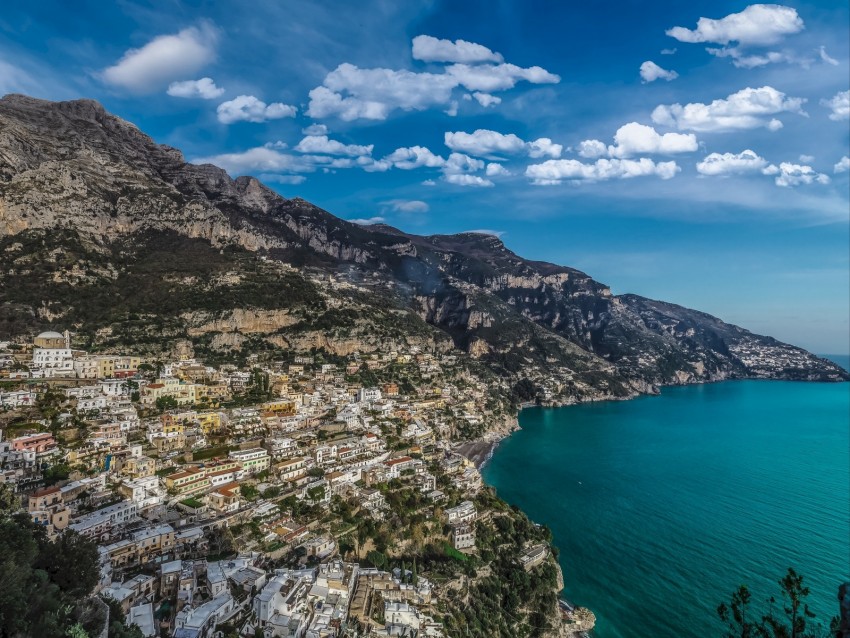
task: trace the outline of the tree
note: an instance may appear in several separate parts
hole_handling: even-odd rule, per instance
[[[88,594],[98,582],[99,576],[98,562],[99,558],[97,547],[93,541],[73,531],[66,530],[52,542],[48,543],[40,554],[34,566],[44,570],[57,585],[73,597],[80,598]]]
[[[764,618],[764,623],[773,633],[776,638],[784,638],[788,636],[792,638],[803,638],[805,635],[807,620],[815,617],[805,600],[810,593],[809,588],[803,585],[803,576],[797,574],[793,568],[789,568],[787,573],[779,582],[782,589],[783,602],[783,609],[791,626],[786,626],[783,622],[775,618],[772,612]]]
[[[174,397],[170,396],[163,396],[156,399],[155,403],[156,407],[159,411],[161,413],[168,409],[174,409],[178,407],[177,401]]]
[[[726,634],[727,638],[750,638],[754,629],[754,625],[747,620],[749,605],[751,601],[751,595],[746,585],[741,585],[732,595],[729,608],[725,603],[721,603],[717,609],[717,613],[721,620],[729,626],[729,632]]]

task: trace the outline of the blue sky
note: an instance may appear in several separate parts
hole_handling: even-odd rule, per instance
[[[53,100],[92,96],[163,143],[179,147],[190,161],[213,161],[235,174],[254,174],[287,197],[301,196],[348,220],[381,221],[422,234],[479,230],[497,233],[518,254],[581,268],[613,288],[684,304],[819,352],[850,352],[849,120],[850,14],[846,1],[751,6],[743,2],[620,2],[616,3],[320,1],[174,2],[10,2],[0,16],[0,93],[21,92]]]

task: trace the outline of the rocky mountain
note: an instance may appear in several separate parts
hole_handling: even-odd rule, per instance
[[[458,353],[515,388],[518,400],[539,397],[560,401],[648,392],[660,385],[746,377],[812,380],[847,380],[845,371],[796,347],[736,327],[704,313],[634,295],[613,296],[609,288],[576,269],[520,258],[495,237],[479,234],[415,236],[385,225],[359,226],[340,219],[302,199],[285,199],[251,177],[231,178],[217,166],[188,164],[178,150],[160,144],[93,101],[50,102],[11,94],[0,102],[0,337],[50,327],[72,327],[89,346],[105,348],[131,345],[152,351],[186,341],[209,357],[258,348],[321,348],[337,354],[403,344]]]

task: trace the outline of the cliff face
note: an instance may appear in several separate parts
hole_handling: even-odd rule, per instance
[[[149,336],[151,349],[159,338],[190,338],[213,350],[236,348],[264,341],[283,347],[326,347],[342,353],[412,339],[434,349],[458,348],[506,379],[554,378],[562,399],[630,395],[660,384],[747,377],[831,380],[848,378],[839,368],[800,349],[749,332],[703,313],[633,295],[613,296],[607,287],[576,269],[520,258],[495,237],[478,234],[415,236],[387,226],[361,227],[339,219],[301,199],[286,200],[248,176],[234,180],[216,166],[187,164],[178,150],[161,145],[90,100],[53,103],[20,96],[0,98],[0,266],[5,274],[0,286],[0,335],[49,325],[91,327],[113,335],[156,316],[159,325]]]

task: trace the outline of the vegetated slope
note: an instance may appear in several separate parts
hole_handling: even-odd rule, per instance
[[[632,295],[613,296],[608,287],[576,269],[524,259],[507,249],[498,238],[480,234],[415,236],[384,225],[363,227],[344,221],[301,199],[285,199],[250,177],[230,178],[220,167],[188,164],[178,150],[160,144],[90,100],[54,103],[12,94],[0,102],[0,335],[64,325],[85,333],[90,344],[107,347],[139,342],[151,350],[178,339],[189,339],[207,352],[225,352],[247,347],[316,347],[339,353],[379,346],[414,343],[432,349],[459,349],[511,383],[533,380],[527,394],[568,400],[596,396],[627,396],[662,384],[745,377],[835,380],[848,378],[837,366],[796,348],[725,323],[706,314]]]

